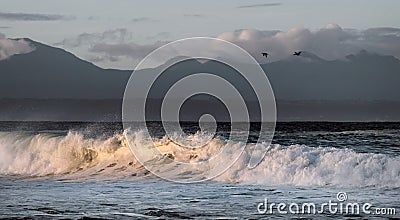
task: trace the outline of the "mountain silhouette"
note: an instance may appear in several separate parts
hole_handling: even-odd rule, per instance
[[[400,101],[400,94],[398,86],[400,82],[400,61],[392,56],[385,56],[376,54],[372,54],[365,51],[362,51],[356,54],[347,56],[346,59],[329,61],[321,58],[308,52],[304,52],[300,57],[291,57],[287,59],[267,64],[262,65],[269,78],[276,95],[279,99],[286,100],[362,100],[366,101],[383,100]]]
[[[132,71],[125,71],[99,68],[91,63],[83,60],[64,50],[46,45],[29,39],[26,39],[35,49],[32,53],[15,55],[5,60],[0,60],[0,98],[29,98],[52,99],[62,98],[77,99],[93,99],[116,98],[121,98],[123,94],[125,85]]]
[[[382,120],[394,119],[400,120],[398,113],[400,109],[400,94],[398,85],[400,84],[400,61],[395,57],[370,53],[364,50],[340,60],[325,60],[312,53],[305,51],[299,56],[292,56],[286,59],[261,65],[269,79],[275,94],[278,106],[278,117],[284,120]],[[122,100],[125,88],[132,71],[127,70],[103,69],[72,54],[62,49],[46,45],[29,39],[24,39],[35,47],[34,51],[27,54],[14,55],[5,60],[0,60],[0,120],[120,120]],[[187,60],[177,65],[170,66],[177,58],[173,58],[155,69],[159,71],[169,66],[153,86],[148,98],[152,100],[161,100],[168,89],[178,80],[190,73],[209,72],[216,74],[226,79],[233,84],[250,103],[257,102],[251,88],[236,71],[215,61],[200,62],[196,60]],[[214,109],[217,104],[208,102],[210,98],[198,96],[198,102],[188,108],[190,113],[193,109]],[[145,74],[152,69],[137,70],[137,74]],[[160,102],[156,101],[153,104],[158,106]]]

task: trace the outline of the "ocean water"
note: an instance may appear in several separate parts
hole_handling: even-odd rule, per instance
[[[247,149],[235,164],[223,174],[212,180],[198,183],[186,184],[175,183],[158,178],[145,169],[134,157],[127,146],[122,125],[118,123],[6,122],[0,122],[0,218],[81,219],[95,218],[100,219],[130,218],[139,219],[219,219],[296,218],[337,219],[370,218],[375,219],[400,218],[400,123],[348,123],[304,122],[278,123],[273,141],[262,161],[257,167],[251,169],[247,166],[249,154]],[[321,213],[279,213],[276,207],[266,213],[261,213],[266,199],[268,204],[275,203],[295,204],[315,203],[317,207],[330,201],[346,203],[371,204],[370,213],[350,213],[330,212],[327,207],[321,207]],[[169,142],[160,129],[160,123],[149,123],[155,133],[155,140],[168,154],[183,160],[187,155],[182,154]],[[228,124],[219,124],[216,139],[206,153],[216,152],[229,135]],[[197,124],[187,123],[183,125],[191,140],[199,140],[207,138],[196,132],[198,128]],[[250,131],[249,146],[257,140],[256,129]],[[381,210],[395,210],[396,213],[385,214],[377,213],[377,209]],[[344,201],[338,201],[338,195],[346,196]],[[202,157],[201,153],[195,157]]]

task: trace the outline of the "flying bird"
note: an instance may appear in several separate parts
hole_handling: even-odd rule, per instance
[[[264,53],[263,51],[262,56],[265,56],[267,58],[269,54],[265,52]]]
[[[294,52],[293,55],[297,56],[301,56],[299,55],[303,52],[301,51],[296,51],[298,52]]]

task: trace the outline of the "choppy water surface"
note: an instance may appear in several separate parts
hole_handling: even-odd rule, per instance
[[[119,123],[54,123],[46,122],[28,123],[2,122],[0,126],[0,216],[5,218],[18,217],[43,218],[153,218],[189,219],[194,218],[261,218],[269,215],[257,213],[257,205],[266,198],[270,202],[301,203],[312,202],[319,204],[337,200],[336,196],[338,192],[347,192],[349,202],[369,202],[375,207],[390,207],[397,208],[397,215],[366,215],[362,213],[358,215],[343,214],[293,215],[273,214],[274,217],[339,218],[365,217],[372,218],[399,217],[400,207],[399,201],[400,197],[400,123],[279,123],[273,142],[262,162],[254,169],[247,168],[246,153],[226,172],[212,181],[193,184],[179,184],[165,181],[157,178],[147,171],[137,162],[124,142],[123,130]],[[170,151],[176,157],[185,157],[178,154],[159,131],[159,144]],[[222,124],[218,131],[218,140],[223,141],[228,134],[226,125]],[[199,139],[203,138],[194,132],[199,128],[192,124],[186,124],[187,130]],[[254,131],[250,141],[257,140]],[[159,124],[153,123],[154,128],[158,128]],[[219,146],[216,141],[215,149]]]

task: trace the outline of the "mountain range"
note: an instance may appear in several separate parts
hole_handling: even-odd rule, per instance
[[[293,56],[287,59],[261,65],[269,78],[277,100],[278,108],[278,117],[283,120],[352,120],[353,115],[355,120],[400,120],[400,116],[395,112],[400,112],[400,60],[394,57],[370,53],[363,50],[340,60],[325,60],[314,54],[304,51],[300,57]],[[127,82],[132,72],[128,70],[103,69],[64,50],[40,43],[29,39],[25,39],[36,49],[26,54],[18,54],[0,61],[0,120],[120,120],[120,105]],[[236,82],[238,87],[245,87],[237,77],[231,76],[222,68],[216,66],[211,62],[203,63],[193,60],[182,63],[179,68],[169,68],[166,72],[170,71],[169,76],[156,85],[155,94],[161,94],[177,79],[183,76],[178,73],[188,71],[216,71]],[[336,112],[326,106],[336,106],[343,110]],[[152,99],[158,99],[162,95],[153,95]],[[299,111],[292,111],[295,106]],[[360,110],[365,113],[359,115]]]

